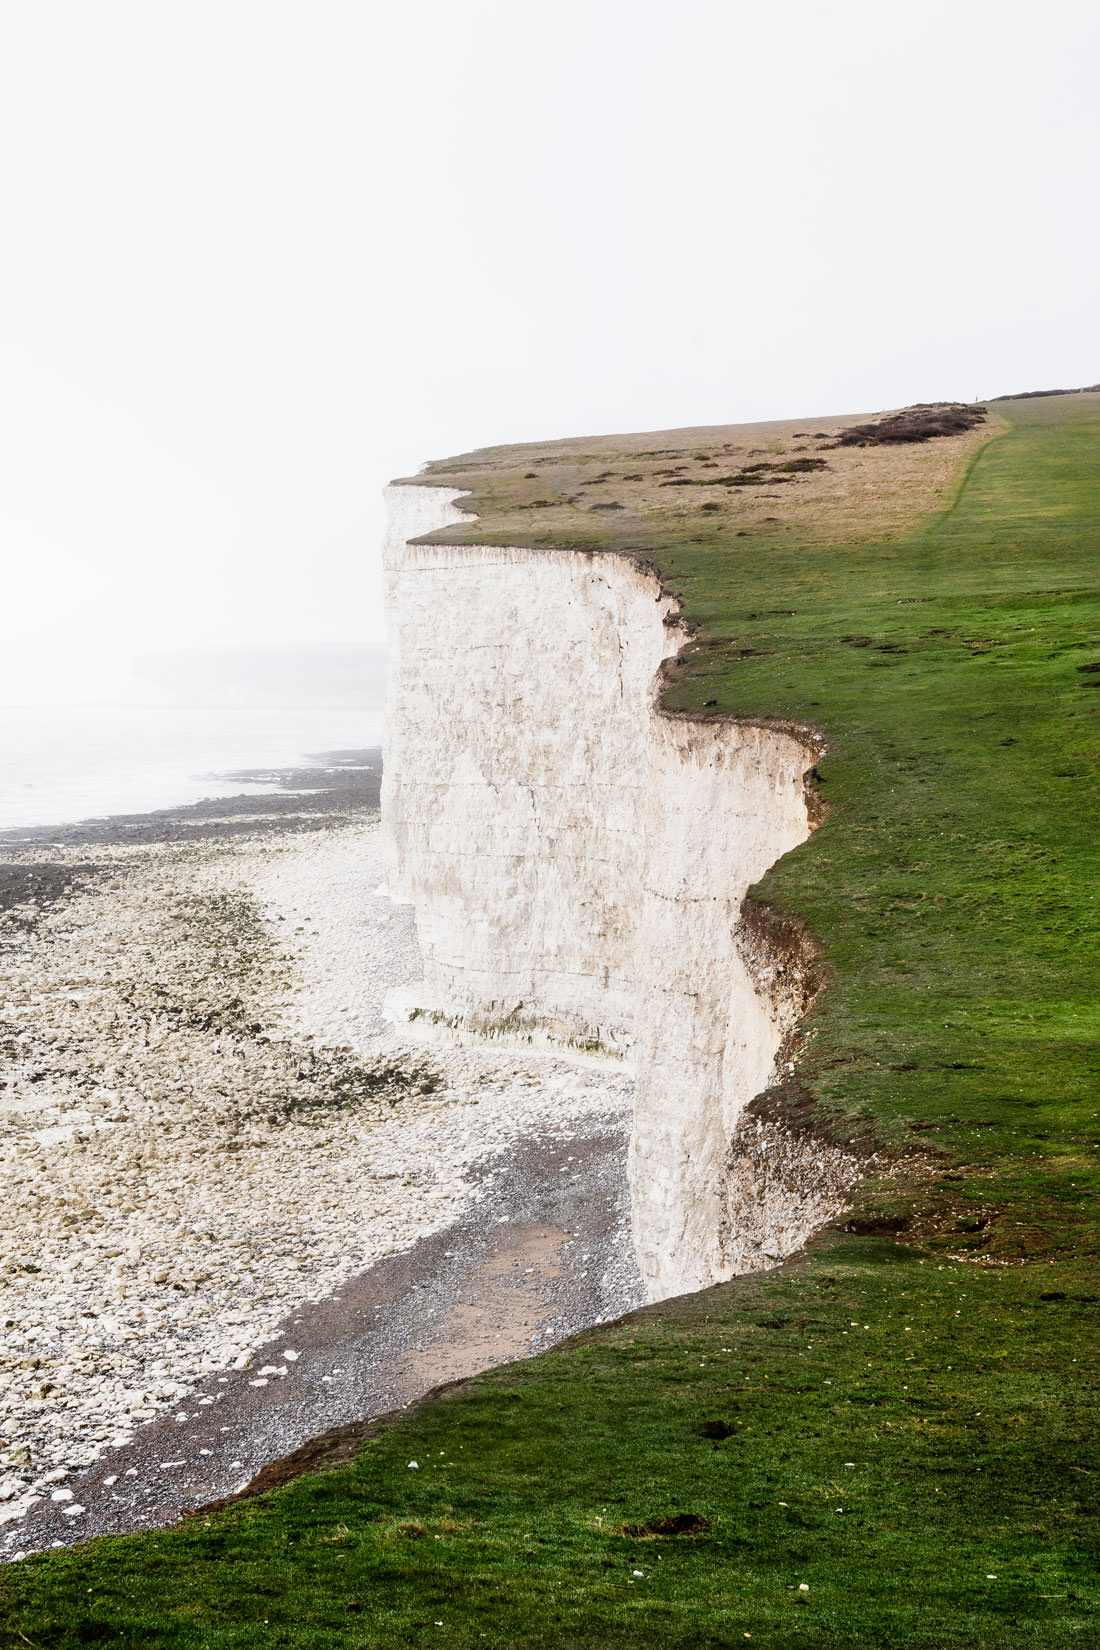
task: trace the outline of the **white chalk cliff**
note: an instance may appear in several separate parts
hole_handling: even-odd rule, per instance
[[[658,705],[661,667],[687,640],[675,607],[654,574],[621,554],[415,542],[424,535],[465,519],[452,489],[398,484],[388,489],[389,528],[385,550],[390,659],[383,802],[393,892],[414,902],[424,965],[424,980],[397,1010],[411,1025],[436,1036],[507,1038],[630,1061],[636,1082],[632,1170],[634,1235],[651,1299],[693,1288],[781,1259],[840,1208],[852,1165],[834,1149],[747,1114],[745,1106],[771,1084],[801,1005],[796,963],[773,956],[758,935],[747,943],[741,910],[746,889],[811,830],[803,776],[817,754],[809,737],[733,721],[668,715]]]

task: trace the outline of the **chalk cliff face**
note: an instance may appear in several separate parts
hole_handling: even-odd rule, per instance
[[[772,729],[665,715],[656,707],[659,669],[686,638],[655,575],[616,554],[417,544],[416,537],[464,518],[452,490],[403,484],[388,489],[387,600],[391,653],[383,803],[393,891],[415,903],[424,967],[424,983],[398,1009],[413,1025],[434,1035],[502,1037],[629,1059],[635,1068],[636,1104],[632,1173],[635,1239],[652,1298],[708,1283],[788,1254],[842,1199],[843,1165],[802,1150],[785,1143],[772,1177],[753,1123],[753,1170],[746,1174],[744,1107],[770,1083],[798,992],[777,990],[753,947],[738,943],[739,912],[746,888],[810,831],[802,776],[815,755],[808,743]]]

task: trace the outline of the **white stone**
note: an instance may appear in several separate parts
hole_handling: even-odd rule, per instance
[[[464,518],[454,489],[400,485],[387,490],[389,524],[385,552],[390,659],[382,806],[391,893],[415,906],[424,978],[390,997],[390,1012],[425,1039],[553,1046],[576,1055],[630,1055],[636,1081],[632,1168],[635,1242],[651,1298],[705,1285],[744,1268],[750,1244],[730,1230],[729,1161],[743,1108],[772,1081],[791,1015],[754,973],[737,939],[742,902],[748,887],[810,832],[803,776],[819,752],[813,737],[729,720],[666,715],[659,707],[664,665],[686,642],[673,602],[652,572],[618,554],[413,542]],[[828,1198],[812,1198],[812,1216],[788,1221],[776,1258],[801,1244]]]

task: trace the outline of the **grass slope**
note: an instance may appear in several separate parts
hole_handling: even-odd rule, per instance
[[[820,1128],[877,1145],[895,1167],[869,1181],[853,1220],[783,1269],[657,1306],[555,1353],[463,1386],[376,1432],[354,1463],[172,1531],[33,1558],[0,1576],[0,1645],[245,1646],[693,1647],[750,1644],[786,1650],[1100,1646],[1096,1510],[1097,1120],[1100,1002],[1097,754],[1100,701],[1100,396],[1006,403],[1007,430],[977,453],[952,507],[900,538],[825,546],[774,523],[743,533],[723,511],[655,519],[645,547],[702,631],[668,694],[673,705],[816,722],[833,750],[820,766],[827,821],[756,893],[803,916],[823,942],[832,977],[801,1070]],[[469,472],[488,529],[494,498],[543,448]],[[657,1526],[687,1513],[697,1526],[676,1535]]]

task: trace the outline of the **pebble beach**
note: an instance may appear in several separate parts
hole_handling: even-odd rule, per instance
[[[416,1396],[440,1378],[528,1352],[637,1304],[641,1292],[630,1248],[625,1166],[633,1087],[622,1067],[570,1064],[520,1049],[423,1046],[398,1033],[384,1011],[388,995],[420,975],[413,911],[386,896],[377,811],[309,803],[309,812],[218,812],[113,832],[0,846],[0,1076],[0,1194],[5,1212],[0,1280],[0,1552],[7,1556],[163,1518],[166,1506],[234,1492],[280,1448],[294,1449],[313,1431]],[[435,1288],[434,1321],[452,1342],[458,1296],[471,1332],[481,1320],[480,1289],[504,1327],[472,1338],[478,1355],[439,1364],[395,1285],[370,1299],[372,1388],[347,1377],[361,1351],[330,1367],[310,1358],[308,1323],[324,1324],[325,1345],[340,1340],[339,1300],[395,1264],[403,1256],[404,1290]],[[197,1425],[233,1396],[234,1422],[190,1454],[207,1462],[183,1496],[148,1492],[140,1508],[116,1489],[130,1478],[169,1473],[185,1461],[145,1463],[141,1442],[190,1416]],[[590,1231],[563,1193],[586,1196],[577,1167],[598,1142],[599,1225]],[[286,1405],[278,1427],[264,1420],[274,1388],[313,1381],[313,1397]],[[462,1261],[485,1251],[477,1279]]]

